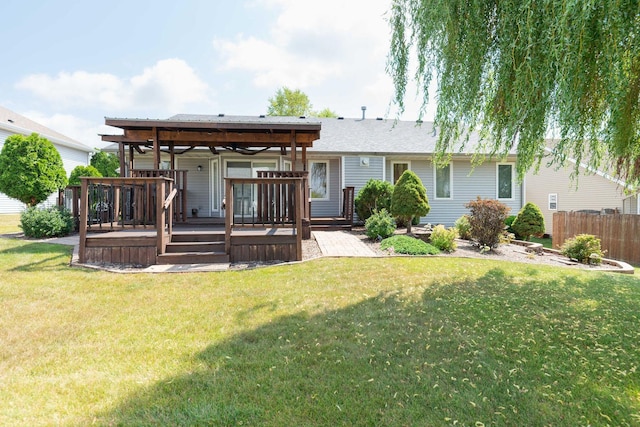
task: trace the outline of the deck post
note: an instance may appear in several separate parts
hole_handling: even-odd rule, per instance
[[[164,178],[157,178],[156,183],[156,217],[157,239],[157,254],[160,255],[165,252],[165,240],[164,236],[165,220],[164,208],[165,194],[165,182]]]
[[[230,179],[225,177],[225,197],[226,201],[225,206],[225,250],[226,254],[230,255],[231,243],[231,235],[233,219],[234,214],[233,207],[234,203],[233,202],[233,187]]]
[[[304,182],[304,179],[295,179],[296,193],[296,201],[295,206],[298,208],[296,214],[296,260],[301,262],[302,258],[302,248],[303,226],[302,217],[304,213],[304,191],[302,183]]]
[[[80,206],[79,225],[79,263],[86,263],[86,255],[85,250],[87,233],[88,211],[89,194],[88,189],[88,183],[87,178],[81,178],[81,190],[80,194],[81,200]]]

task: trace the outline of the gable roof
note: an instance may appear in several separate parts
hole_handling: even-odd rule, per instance
[[[94,151],[92,148],[36,122],[29,119],[4,107],[0,106],[0,129],[4,129],[12,133],[21,134],[27,136],[33,133],[37,133],[42,136],[48,139],[53,143],[63,146],[80,150],[88,153]]]

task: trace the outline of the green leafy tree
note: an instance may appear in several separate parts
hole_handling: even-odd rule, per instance
[[[440,129],[437,150],[440,157],[457,149],[468,140],[467,130],[480,130],[485,135],[486,147],[490,153],[505,154],[515,146],[518,154],[517,170],[521,178],[532,167],[538,168],[545,151],[545,137],[549,129],[555,129],[559,139],[551,159],[553,163],[562,164],[570,157],[575,159],[575,173],[583,161],[595,169],[612,163],[620,177],[637,186],[640,182],[640,11],[637,1],[589,0],[575,2],[560,0],[536,1],[393,0],[389,20],[392,33],[387,69],[395,84],[395,102],[402,113],[405,93],[411,75],[423,97],[421,116],[429,101],[428,88],[433,75],[437,75],[437,107],[435,123]],[[410,58],[417,58],[417,65],[410,64]]]
[[[394,188],[392,184],[386,181],[374,179],[369,179],[365,185],[365,186],[360,189],[354,201],[355,209],[359,219],[362,221],[366,221],[375,211],[383,209],[390,211],[391,199]]]
[[[93,155],[90,161],[90,165],[97,169],[100,173],[100,176],[109,177],[115,177],[119,176],[118,170],[120,166],[120,162],[118,157],[112,153],[107,153],[101,150],[97,150]]]
[[[282,88],[278,89],[274,97],[269,98],[269,104],[267,114],[271,116],[307,116],[311,114],[312,110],[312,105],[307,95],[299,89],[293,90],[283,86]]]
[[[69,185],[81,185],[80,177],[102,177],[102,174],[94,167],[90,165],[86,166],[79,165],[74,168],[71,173],[69,179]]]
[[[545,226],[544,217],[539,207],[535,204],[531,202],[527,202],[519,212],[515,218],[511,226],[516,235],[526,240],[529,240],[531,236],[540,237],[545,233]]]
[[[326,108],[318,112],[313,112],[312,111],[311,116],[315,117],[324,118],[334,118],[338,117],[337,113],[332,110],[328,108]]]
[[[269,104],[267,114],[271,116],[295,116],[299,117],[304,116],[326,118],[333,118],[338,117],[337,113],[328,108],[318,111],[314,111],[311,103],[307,95],[299,89],[293,90],[286,87],[279,88],[274,97],[269,98]]]
[[[406,170],[399,178],[394,188],[391,201],[391,213],[402,220],[406,225],[407,229],[407,233],[411,233],[413,219],[428,215],[430,208],[425,188],[420,179],[413,171]]]
[[[67,185],[67,177],[60,154],[49,140],[34,133],[27,137],[20,135],[13,135],[7,138],[0,154],[0,191],[10,197],[18,200],[30,207],[34,206],[47,199],[49,195]]]

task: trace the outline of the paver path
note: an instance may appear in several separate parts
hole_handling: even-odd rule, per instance
[[[357,237],[347,232],[341,231],[313,231],[313,234],[323,255],[326,256],[340,256],[363,257],[373,257],[377,256],[375,252],[364,243]]]

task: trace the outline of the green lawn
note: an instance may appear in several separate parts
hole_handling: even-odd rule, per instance
[[[640,425],[640,280],[635,277],[483,260],[442,258],[319,259],[307,263],[219,273],[146,274],[117,274],[68,267],[70,247],[0,238],[0,425],[178,425],[357,426],[400,425],[517,426]]]
[[[21,228],[19,227],[20,221],[20,214],[0,214],[0,234],[12,233],[21,231]]]

